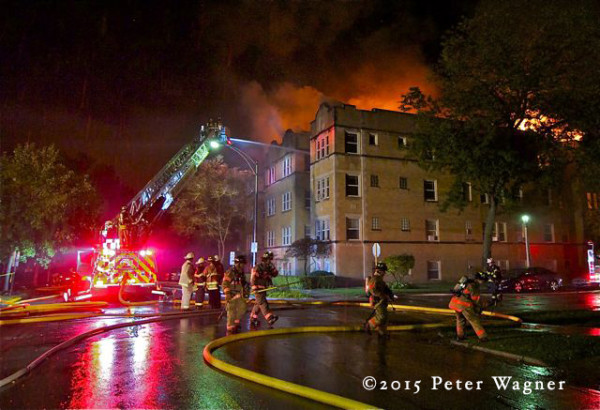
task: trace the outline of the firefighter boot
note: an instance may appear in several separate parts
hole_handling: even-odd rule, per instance
[[[268,324],[271,326],[278,320],[278,316],[276,315],[271,315],[268,320]]]
[[[250,321],[250,324],[252,328],[258,328],[260,325],[260,323],[257,317],[252,317]]]

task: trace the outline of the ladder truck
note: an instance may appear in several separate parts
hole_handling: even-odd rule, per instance
[[[220,121],[211,121],[201,126],[199,134],[177,152],[169,161],[144,187],[137,195],[121,208],[120,214],[115,218],[106,222],[100,231],[99,239],[92,252],[90,286],[91,295],[95,298],[109,297],[117,293],[125,274],[128,292],[148,296],[156,289],[158,269],[154,252],[145,246],[155,221],[166,211],[183,188],[188,179],[209,154],[209,143],[215,139],[222,143],[227,143],[226,129]]]

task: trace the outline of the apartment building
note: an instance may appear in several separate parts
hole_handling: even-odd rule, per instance
[[[409,280],[416,283],[437,280],[453,280],[481,265],[483,229],[489,205],[487,197],[466,184],[462,191],[469,204],[462,212],[452,209],[441,213],[439,206],[452,181],[451,176],[423,170],[409,154],[407,147],[414,129],[414,115],[377,109],[369,111],[359,110],[351,105],[323,103],[319,108],[311,125],[310,144],[310,190],[314,201],[310,216],[314,237],[332,242],[331,256],[322,261],[320,267],[344,277],[362,278],[371,273],[374,262],[372,247],[375,242],[381,245],[382,257],[405,253],[412,254],[416,261]],[[528,229],[532,266],[543,266],[559,271],[575,269],[583,263],[584,248],[583,228],[576,211],[548,192],[545,200],[539,200],[540,193],[532,187],[531,193],[536,196],[535,207],[524,206],[511,214],[500,208],[494,226],[492,253],[503,269],[526,266],[526,254],[521,214],[526,211],[531,217]],[[270,244],[276,249],[289,241],[279,240],[280,225],[288,224],[274,218]],[[284,182],[281,188],[274,186],[272,197],[277,202],[282,193],[293,189]],[[295,227],[305,224],[298,217]]]
[[[264,221],[262,249],[274,252],[274,262],[280,273],[286,275],[303,274],[303,261],[298,261],[294,258],[286,258],[286,251],[293,242],[306,236],[310,236],[310,208],[311,194],[309,190],[309,133],[295,133],[288,130],[283,136],[281,144],[273,143],[268,151],[266,163],[264,167],[264,181],[265,185],[263,197],[264,209]]]

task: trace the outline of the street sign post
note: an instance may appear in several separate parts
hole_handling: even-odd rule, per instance
[[[381,253],[381,247],[379,243],[374,243],[373,247],[372,248],[372,252],[375,259],[375,264],[379,263],[378,262],[378,259]]]

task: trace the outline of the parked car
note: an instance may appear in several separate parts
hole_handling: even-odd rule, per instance
[[[505,278],[500,282],[500,291],[513,291],[518,293],[524,291],[543,290],[558,291],[563,285],[563,279],[561,275],[548,269],[540,267],[530,267],[532,268],[511,269],[505,274]]]

